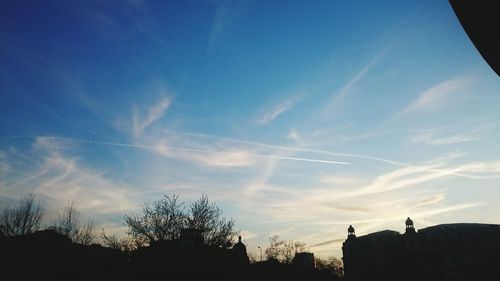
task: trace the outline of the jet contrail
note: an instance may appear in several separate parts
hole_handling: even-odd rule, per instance
[[[401,167],[410,165],[409,164],[387,159],[374,156],[346,153],[334,152],[322,150],[302,148],[298,148],[283,146],[274,145],[262,143],[243,140],[226,137],[222,137],[214,135],[206,134],[194,133],[178,131],[162,129],[164,130],[156,129],[159,131],[176,133],[177,134],[202,138],[210,138],[230,141],[233,142],[251,145],[265,147],[280,150],[298,152],[307,152],[332,156],[348,157],[376,161]]]
[[[66,140],[76,141],[84,143],[98,144],[105,145],[128,147],[137,148],[155,149],[164,148],[161,146],[147,145],[143,144],[131,143],[123,143],[103,141],[89,140],[73,138],[66,137],[50,136],[38,136],[20,135],[15,136],[0,136],[2,138],[35,138],[42,137]],[[321,163],[343,165],[350,165],[351,163],[347,162],[335,161],[320,159],[289,157],[281,156],[277,155],[255,154],[248,153],[247,155],[251,157],[269,159],[276,159],[308,162]],[[206,150],[189,148],[179,147],[172,147],[168,146],[170,147],[165,147],[169,150],[178,151],[192,152],[203,153],[215,153],[226,154],[232,152],[213,150]]]

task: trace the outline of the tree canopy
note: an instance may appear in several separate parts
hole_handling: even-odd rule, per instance
[[[45,211],[45,209],[40,200],[37,199],[35,193],[30,193],[25,195],[16,206],[3,209],[0,214],[0,225],[3,226],[2,233],[7,236],[14,236],[28,234],[36,231],[40,229],[41,224]]]
[[[223,247],[229,246],[235,239],[239,232],[235,230],[234,221],[223,217],[223,213],[215,203],[210,203],[207,196],[204,195],[187,208],[179,200],[179,195],[168,196],[164,194],[164,197],[151,203],[144,204],[140,213],[125,215],[125,222],[128,227],[128,233],[135,241],[135,243],[141,245],[150,244],[156,241],[174,240],[180,238],[182,229],[195,229],[199,231],[202,237],[204,244]]]

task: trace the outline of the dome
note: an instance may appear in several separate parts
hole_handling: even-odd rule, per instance
[[[237,254],[236,255],[237,260],[244,263],[249,263],[249,259],[246,250],[246,246],[242,243],[241,238],[241,236],[238,237],[238,241],[233,247],[233,253]]]
[[[413,221],[409,218],[411,217],[408,217],[405,224],[406,224],[407,227],[413,227]]]
[[[239,252],[247,254],[246,253],[246,247],[241,241],[241,236],[238,237],[238,242],[233,246],[233,250]]]
[[[351,239],[356,237],[355,234],[355,230],[353,226],[351,224],[348,228],[348,239]]]

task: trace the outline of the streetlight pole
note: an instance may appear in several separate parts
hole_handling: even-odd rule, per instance
[[[262,249],[259,245],[258,247],[260,250],[260,260],[262,263]]]

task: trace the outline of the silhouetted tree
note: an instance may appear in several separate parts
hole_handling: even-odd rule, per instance
[[[291,264],[296,253],[305,251],[305,243],[297,241],[289,240],[279,240],[279,236],[274,235],[269,238],[270,245],[265,251],[266,257],[269,261],[269,259],[274,259],[287,264]]]
[[[114,249],[122,250],[122,246],[121,241],[116,235],[107,235],[103,227],[99,236],[101,239],[104,246]]]
[[[92,219],[88,219],[88,220],[82,223],[79,210],[75,206],[73,202],[70,202],[63,211],[63,212],[58,215],[53,225],[54,230],[59,233],[67,236],[75,243],[86,245],[90,245],[95,239],[94,228],[94,223]]]
[[[328,257],[325,259],[320,258],[316,257],[315,262],[317,270],[321,271],[325,271],[333,275],[334,276],[339,278],[343,276],[343,261],[335,257]]]
[[[0,225],[3,225],[3,233],[7,236],[14,236],[27,234],[39,230],[44,213],[44,208],[41,202],[36,197],[35,193],[29,193],[21,199],[17,206],[10,208],[6,208],[1,211],[0,218]]]
[[[138,248],[138,246],[142,246],[136,244],[134,239],[133,239],[129,237],[120,238],[113,234],[107,235],[109,234],[106,234],[104,229],[103,228],[100,234],[101,235],[99,235],[102,241],[103,245],[107,247],[125,252],[130,252]]]
[[[135,244],[140,245],[145,245],[150,244],[155,241],[172,240],[180,238],[181,229],[192,228],[199,230],[205,244],[210,245],[228,247],[238,234],[234,229],[234,221],[225,219],[222,215],[222,211],[217,207],[215,203],[210,203],[207,196],[203,195],[200,199],[191,204],[187,212],[178,199],[178,195],[170,196],[165,195],[162,199],[155,201],[151,204],[145,203],[140,214],[125,215],[125,222],[128,227],[128,233],[133,239]]]
[[[128,234],[135,240],[137,244],[149,244],[152,242],[162,240],[171,240],[179,238],[181,229],[183,229],[186,225],[186,216],[184,211],[183,204],[178,202],[178,194],[171,197],[165,195],[162,199],[155,201],[151,204],[145,203],[142,208],[142,212],[138,214],[125,215],[125,222],[129,229]]]
[[[258,254],[254,252],[251,252],[251,251],[247,253],[250,263],[255,263],[259,261],[260,261],[258,257]]]
[[[202,197],[193,203],[189,209],[190,213],[187,217],[187,226],[190,228],[198,229],[202,234],[205,244],[224,247],[229,247],[239,233],[234,230],[234,223],[233,219],[227,220],[222,216],[222,211],[217,207],[215,203],[209,203],[207,195],[202,195]]]

